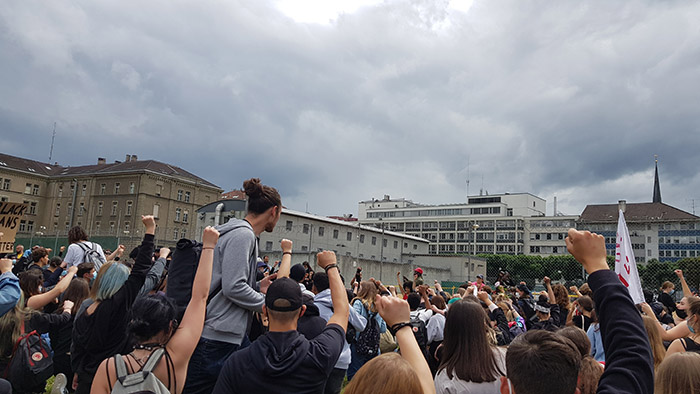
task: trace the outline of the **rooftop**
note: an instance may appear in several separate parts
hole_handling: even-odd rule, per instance
[[[626,223],[643,222],[656,222],[679,221],[695,221],[700,220],[700,217],[694,215],[671,206],[664,203],[656,202],[657,203],[626,203],[626,208],[624,214]],[[619,204],[605,204],[601,205],[587,205],[580,217],[580,222],[584,223],[597,222],[617,222],[618,218]]]
[[[5,167],[28,173],[36,174],[48,177],[63,177],[93,175],[101,175],[127,173],[149,172],[174,177],[178,177],[191,180],[213,188],[218,188],[218,186],[179,167],[153,160],[137,160],[135,156],[128,161],[122,162],[107,163],[101,158],[98,164],[70,167],[66,167],[55,164],[53,165],[0,153],[0,168]]]

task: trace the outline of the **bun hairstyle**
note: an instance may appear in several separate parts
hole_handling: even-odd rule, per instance
[[[275,206],[280,207],[282,206],[280,195],[276,189],[270,186],[262,185],[259,178],[252,178],[243,182],[243,187],[244,191],[248,198],[248,212],[255,214],[261,214],[265,212],[270,208]]]
[[[129,322],[127,326],[127,332],[132,341],[138,343],[147,341],[161,333],[170,331],[172,322],[176,321],[177,315],[177,311],[175,305],[168,297],[158,294],[139,298],[133,305]]]

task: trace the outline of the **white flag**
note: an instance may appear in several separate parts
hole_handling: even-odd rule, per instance
[[[622,210],[620,210],[618,223],[616,243],[615,271],[623,285],[628,288],[629,293],[634,303],[639,304],[645,302],[642,290],[631,241]]]

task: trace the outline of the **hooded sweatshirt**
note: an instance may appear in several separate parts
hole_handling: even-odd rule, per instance
[[[265,297],[259,291],[259,285],[256,281],[255,273],[258,254],[258,241],[250,224],[246,220],[232,219],[226,223],[215,228],[221,233],[214,251],[211,288],[212,297],[207,307],[205,322],[202,334],[203,338],[240,345],[250,328],[252,312],[261,312]]]
[[[330,289],[327,289],[317,294],[314,298],[314,302],[318,308],[320,316],[327,321],[329,320],[333,313],[333,307]],[[350,324],[359,332],[363,331],[367,323],[367,319],[357,313],[354,308],[350,307],[349,310],[349,318],[348,323]],[[351,350],[349,345],[344,338],[342,352],[335,366],[338,369],[346,369],[349,367],[351,360]]]
[[[297,331],[270,332],[260,337],[249,346],[232,354],[224,365],[220,374],[213,392],[217,394],[240,393],[322,393],[326,382],[343,348],[345,332],[338,324],[330,324],[317,337],[310,341]]]

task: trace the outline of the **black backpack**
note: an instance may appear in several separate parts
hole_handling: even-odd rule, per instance
[[[379,350],[380,336],[378,324],[376,318],[377,313],[368,313],[368,317],[367,324],[364,330],[360,332],[355,344],[356,353],[366,357],[373,357],[377,355]]]
[[[168,270],[168,279],[166,287],[166,294],[174,301],[178,308],[179,312],[180,321],[187,306],[190,301],[193,283],[196,273],[203,245],[200,242],[183,238],[178,241],[171,260]]]
[[[44,392],[47,379],[53,375],[53,361],[51,355],[51,349],[47,342],[35,330],[20,337],[13,351],[11,359],[4,373],[5,378],[11,382],[14,391],[21,392]],[[24,332],[24,322],[22,322],[22,332]]]
[[[410,320],[411,327],[419,347],[426,358],[426,360],[428,359],[427,346],[427,339],[428,337],[426,324],[417,316],[414,316]]]

